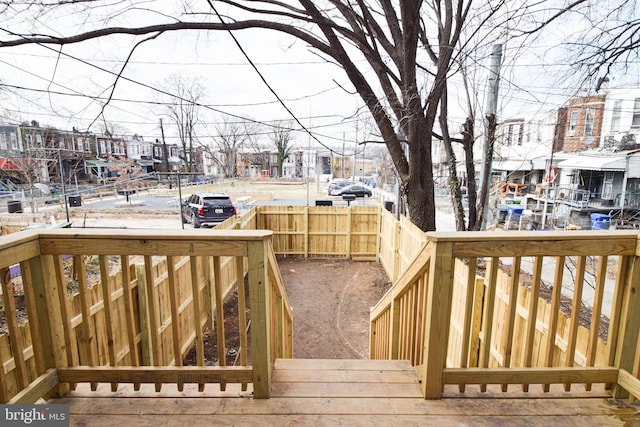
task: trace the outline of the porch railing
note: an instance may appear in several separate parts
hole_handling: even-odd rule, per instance
[[[61,395],[81,382],[90,382],[94,390],[98,383],[110,383],[114,391],[120,383],[133,383],[136,389],[142,383],[154,383],[158,392],[167,383],[177,384],[179,391],[187,383],[198,384],[201,392],[208,383],[218,383],[223,391],[228,383],[252,384],[254,398],[268,398],[272,365],[276,357],[292,357],[292,315],[272,248],[270,231],[221,230],[199,231],[98,230],[65,229],[28,231],[4,237],[0,242],[0,267],[4,310],[8,332],[0,344],[0,360],[4,361],[0,374],[0,402],[27,403],[52,394]],[[225,296],[236,290],[238,303],[237,364],[227,362],[226,335],[223,305]],[[217,361],[205,360],[204,335],[207,330],[217,338]],[[24,289],[24,311],[15,306],[21,302],[14,296],[17,286]],[[195,348],[195,366],[183,366],[183,360]],[[246,336],[249,323],[251,340]]]
[[[370,357],[374,359],[409,359],[421,371],[423,392],[426,398],[440,398],[446,384],[455,384],[462,393],[467,385],[478,385],[483,393],[489,384],[500,384],[504,392],[517,383],[525,393],[531,384],[541,384],[543,392],[549,391],[549,384],[563,384],[566,391],[576,384],[583,384],[587,391],[596,382],[612,388],[615,397],[624,397],[627,390],[637,397],[640,392],[640,383],[637,379],[640,368],[637,347],[640,328],[640,252],[637,232],[574,232],[438,233],[429,234],[427,243],[416,259],[371,312]],[[591,308],[590,315],[585,317],[584,305]],[[603,327],[603,312],[608,320],[608,327]]]

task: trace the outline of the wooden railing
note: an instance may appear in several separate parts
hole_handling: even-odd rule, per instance
[[[600,232],[429,233],[427,244],[410,267],[371,311],[370,357],[377,359],[408,359],[422,371],[422,385],[425,398],[440,398],[445,385],[454,383],[462,393],[467,385],[478,385],[485,392],[488,384],[500,384],[504,392],[517,383],[525,393],[531,384],[542,384],[542,391],[549,391],[549,384],[563,384],[566,391],[579,382],[589,391],[593,383],[614,386],[613,395],[622,398],[627,390],[637,397],[640,392],[638,346],[640,326],[640,253],[637,233],[620,231]],[[604,306],[609,328],[600,327]],[[585,320],[583,305],[592,308]]]
[[[0,402],[28,403],[50,394],[63,394],[80,382],[89,382],[94,390],[98,383],[110,383],[114,391],[120,383],[133,383],[136,389],[143,383],[154,383],[158,392],[163,384],[175,383],[180,391],[185,383],[199,384],[201,392],[208,383],[218,383],[223,390],[228,383],[252,384],[255,398],[268,398],[271,370],[275,357],[292,357],[292,316],[271,244],[271,231],[229,230],[159,232],[146,230],[67,230],[26,231],[3,237],[0,243],[0,265],[4,310],[8,332],[0,343]],[[238,366],[227,366],[226,357],[223,299],[235,288],[238,294]],[[218,349],[216,366],[205,360],[204,335],[206,330],[215,331]],[[14,288],[24,288],[24,312],[17,309]],[[184,357],[194,346],[196,366],[183,366]],[[250,319],[246,319],[245,275],[248,283]],[[247,340],[247,326],[250,322],[251,341]]]

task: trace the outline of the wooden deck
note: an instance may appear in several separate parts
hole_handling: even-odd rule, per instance
[[[95,393],[85,383],[63,398],[49,403],[70,403],[71,426],[120,426],[124,425],[147,426],[173,425],[184,426],[234,425],[249,426],[275,425],[282,426],[323,426],[346,425],[350,426],[393,425],[411,426],[415,425],[534,426],[640,425],[637,407],[608,398],[605,392],[575,393],[569,399],[567,393],[482,393],[467,392],[463,398],[453,389],[444,391],[446,398],[439,400],[423,400],[418,379],[407,361],[324,360],[278,359],[273,373],[272,398],[264,400],[251,399],[251,390],[242,391],[239,385],[228,385],[226,391],[219,391],[218,384],[207,385],[203,393],[197,392],[197,385],[186,385],[182,393],[173,385],[165,385],[160,393],[155,392],[152,385],[135,392],[128,386],[112,393],[108,384],[101,384]]]

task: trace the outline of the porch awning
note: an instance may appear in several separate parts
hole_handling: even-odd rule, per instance
[[[505,171],[528,171],[532,170],[532,162],[529,160],[504,160],[502,161],[494,161],[492,164],[492,170]]]
[[[136,163],[141,166],[146,166],[146,167],[155,165],[153,160],[139,159],[138,159],[137,158]]]
[[[118,164],[114,162],[110,162],[99,160],[88,160],[84,162],[86,166],[102,168],[103,167],[108,167],[117,165]]]
[[[626,171],[626,156],[618,156],[614,157],[608,156],[602,156],[598,157],[590,156],[576,156],[560,162],[556,166],[562,169],[593,170],[591,171]]]

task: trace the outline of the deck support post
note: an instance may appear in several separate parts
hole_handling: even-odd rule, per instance
[[[63,367],[68,366],[68,353],[72,350],[66,346],[65,333],[65,326],[58,297],[58,286],[66,286],[57,282],[54,265],[54,257],[50,255],[42,255],[37,258],[30,259],[29,263],[36,309],[41,342],[41,349],[45,369]],[[70,390],[70,384],[58,384],[56,394],[61,397]]]
[[[640,258],[638,252],[640,249],[636,249],[636,255],[631,258],[625,279],[624,300],[626,304],[622,309],[620,325],[620,334],[617,341],[615,364],[617,368],[626,370],[627,372],[637,374],[637,367],[638,335],[640,331]],[[628,397],[628,392],[616,384],[612,393],[616,399],[622,399]]]
[[[448,343],[454,270],[453,242],[439,242],[431,240],[432,248],[427,299],[426,321],[424,345],[424,360],[422,380],[422,389],[425,399],[440,399],[444,386],[443,379],[443,371],[445,367]]]
[[[262,399],[269,398],[271,374],[272,369],[270,331],[271,326],[270,309],[270,301],[268,277],[266,269],[268,265],[267,254],[267,240],[248,242],[248,274],[251,314],[251,335],[253,378],[253,388],[254,398]]]

